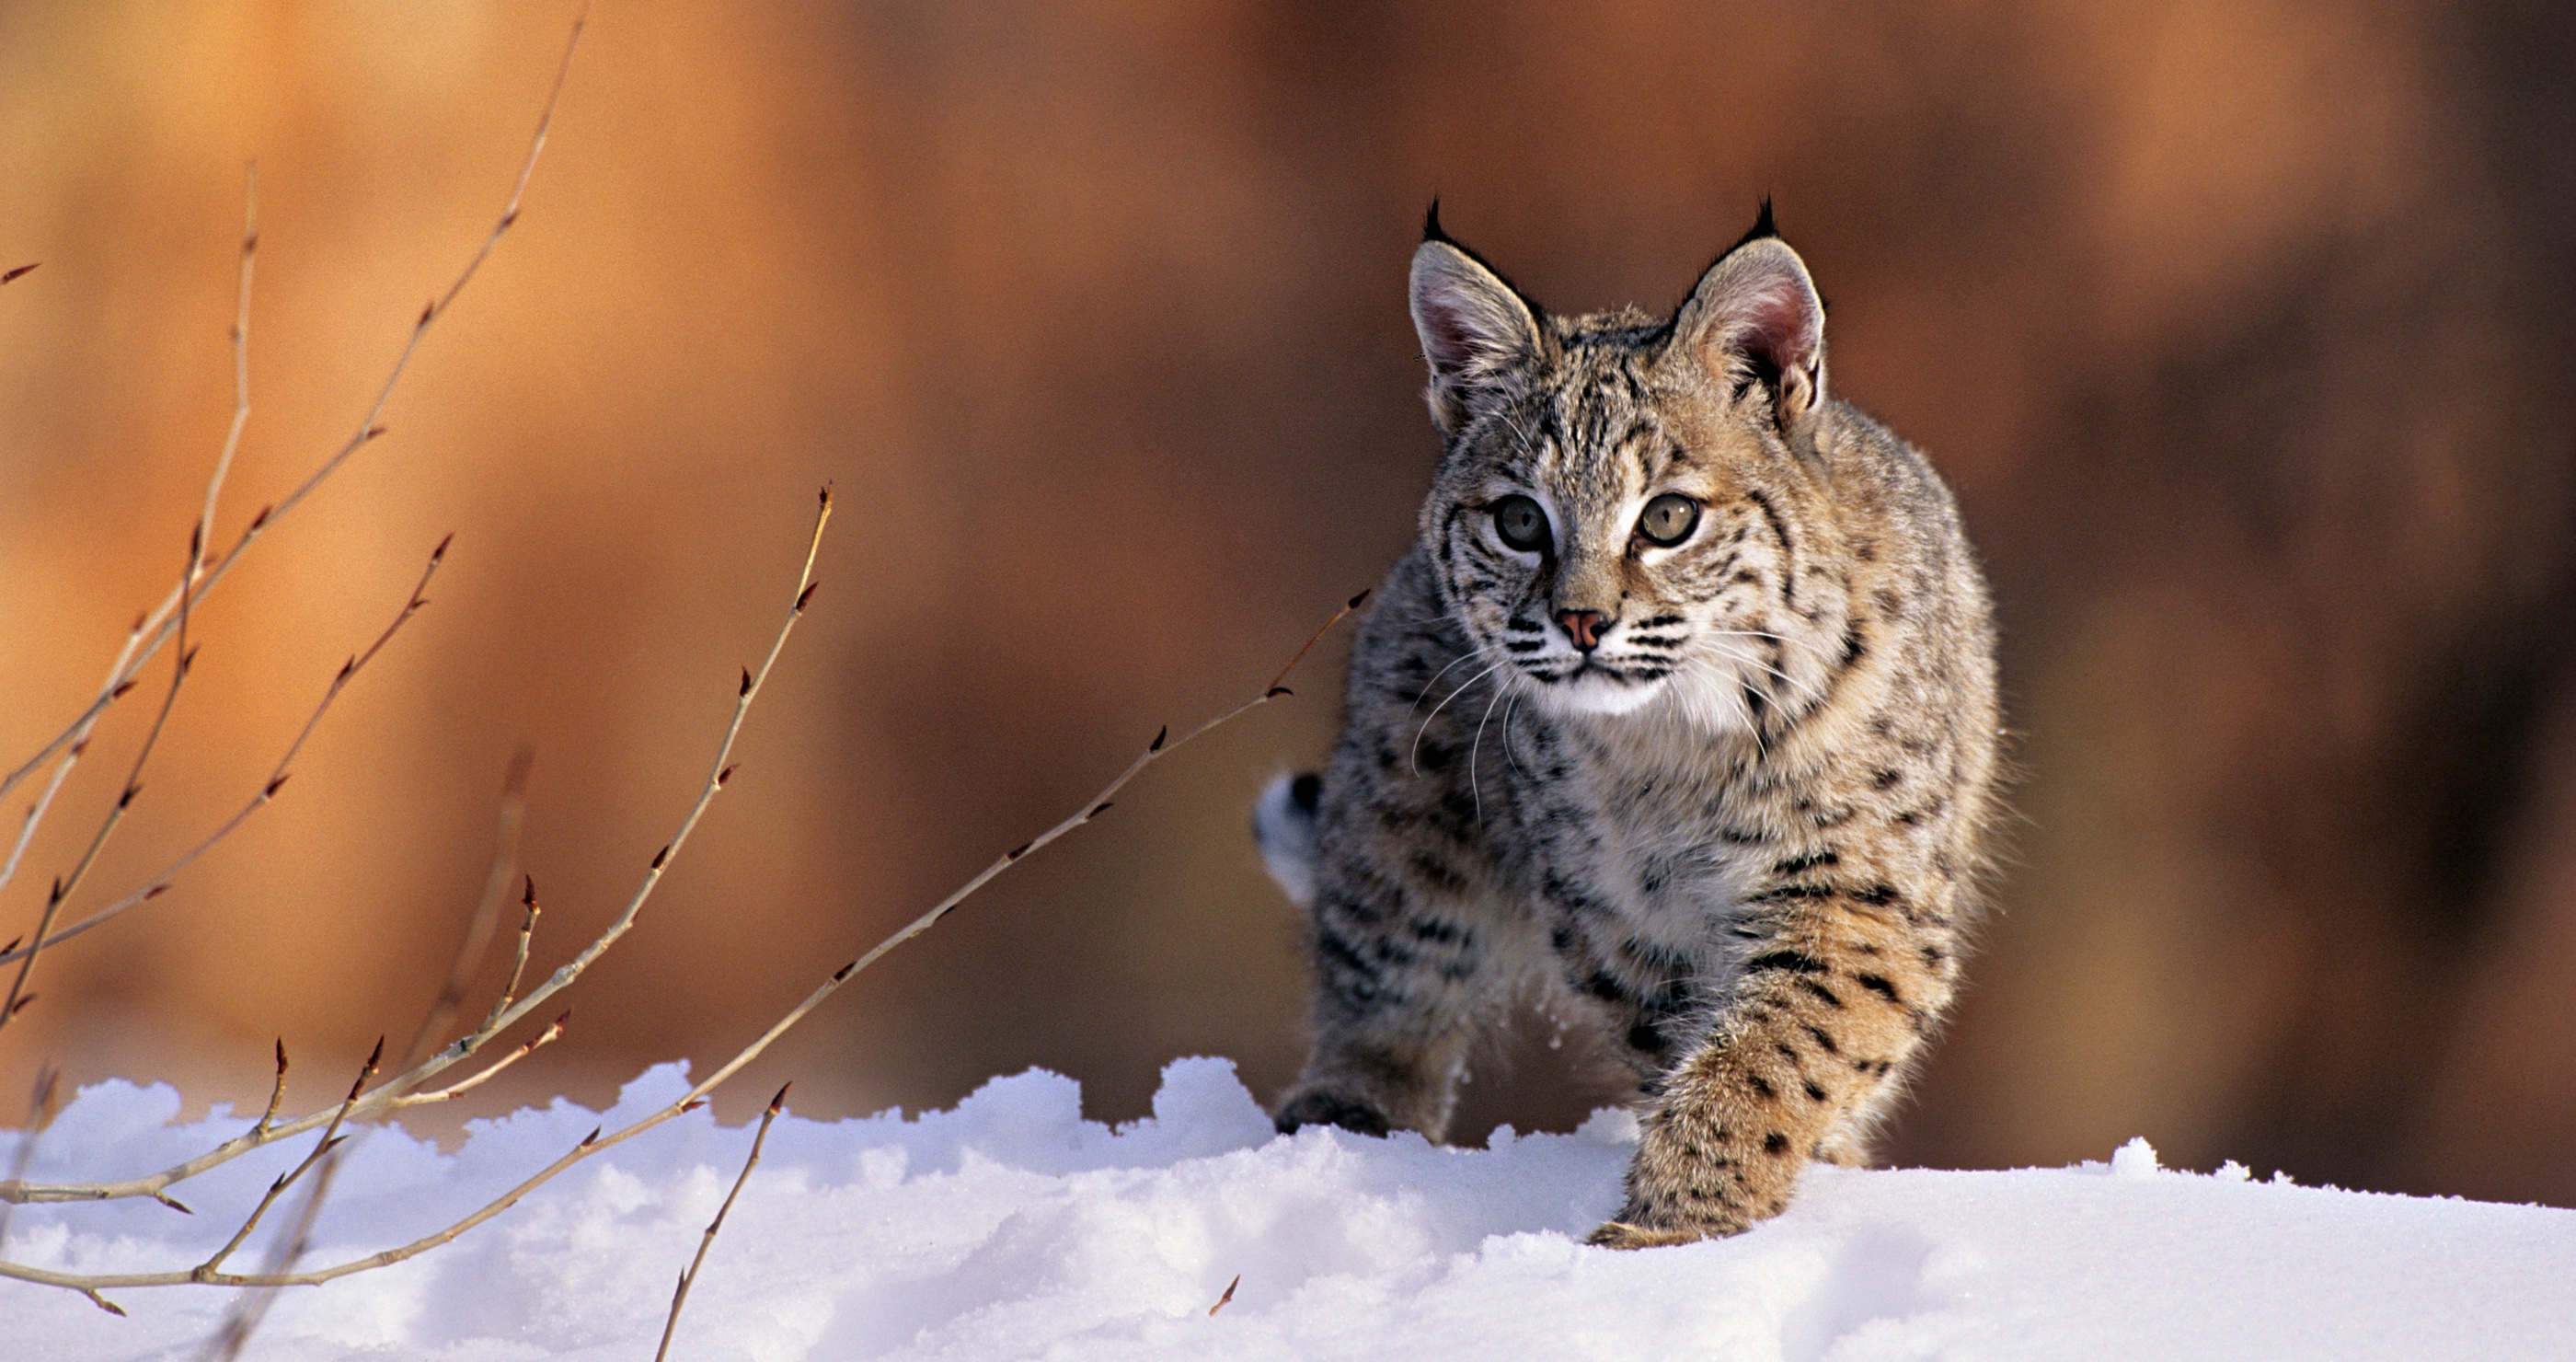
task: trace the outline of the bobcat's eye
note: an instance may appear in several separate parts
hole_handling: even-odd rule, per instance
[[[1677,544],[1689,536],[1696,526],[1701,510],[1699,503],[1689,497],[1676,493],[1665,493],[1648,501],[1639,519],[1638,532],[1652,544],[1667,547]]]
[[[1498,535],[1509,548],[1525,552],[1544,550],[1550,543],[1547,518],[1539,504],[1531,497],[1516,494],[1502,498],[1493,505],[1492,510]]]

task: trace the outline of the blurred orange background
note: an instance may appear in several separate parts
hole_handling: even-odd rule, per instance
[[[297,1056],[292,1100],[329,1101],[374,1038],[418,1025],[491,862],[495,795],[516,746],[537,752],[521,857],[547,904],[533,969],[551,969],[613,916],[694,795],[734,696],[784,606],[817,484],[838,488],[816,605],[745,732],[741,769],[632,935],[578,986],[570,1035],[477,1096],[484,1113],[562,1093],[596,1106],[647,1062],[721,1060],[846,959],[1082,800],[1154,732],[1248,697],[1328,612],[1400,554],[1435,453],[1402,286],[1424,203],[1552,307],[1670,306],[1769,194],[1830,299],[1835,386],[1926,447],[1958,487],[2000,596],[2023,814],[1969,995],[1887,1141],[1895,1161],[1981,1167],[2098,1157],[2134,1133],[2186,1167],[2233,1159],[2339,1185],[2576,1202],[2576,770],[2574,384],[2576,19],[2542,4],[1964,3],[1901,6],[1137,4],[691,6],[607,1],[596,8],[518,226],[424,346],[372,445],[272,533],[195,616],[203,652],[133,812],[73,913],[125,894],[254,791],[341,661],[383,627],[439,537],[457,536],[433,600],[330,714],[283,794],[162,898],[42,958],[33,1006],[0,1036],[0,1125],[39,1065],[180,1083],[192,1105],[265,1096],[272,1036]],[[0,10],[0,265],[44,262],[0,298],[0,764],[16,765],[85,705],[135,615],[173,583],[232,404],[228,340],[245,164],[258,162],[262,232],[250,346],[254,410],[214,536],[221,547],[354,430],[420,307],[472,253],[507,194],[573,15],[562,5],[126,5]],[[790,1076],[809,1115],[950,1103],[989,1075],[1041,1064],[1081,1078],[1094,1116],[1139,1115],[1167,1058],[1222,1053],[1267,1097],[1298,1062],[1303,963],[1243,831],[1259,783],[1322,752],[1334,727],[1339,637],[1270,705],[1149,772],[1101,822],[1020,868],[840,995],[729,1090],[730,1120]],[[111,801],[169,674],[166,655],[110,717],[0,904],[0,938],[27,930]],[[1479,1065],[1463,1130],[1568,1125],[1586,1109],[1535,1028]],[[499,985],[507,927],[469,1006]]]

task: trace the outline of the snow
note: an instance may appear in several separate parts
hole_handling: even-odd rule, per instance
[[[1569,1136],[1498,1133],[1482,1151],[1316,1130],[1279,1138],[1225,1061],[1189,1058],[1168,1066],[1150,1118],[1116,1130],[1082,1120],[1076,1084],[1039,1071],[994,1080],[952,1110],[830,1123],[783,1116],[693,1291],[672,1355],[683,1359],[1417,1359],[2480,1358],[2562,1355],[2576,1344],[2576,1211],[2363,1194],[2255,1180],[2233,1163],[2208,1176],[2162,1169],[2144,1139],[2078,1168],[1989,1172],[1811,1170],[1788,1214],[1732,1240],[1630,1254],[1588,1248],[1580,1236],[1616,1206],[1635,1123],[1605,1112]],[[639,1359],[652,1356],[675,1279],[738,1170],[751,1133],[698,1112],[575,1168],[499,1219],[411,1263],[281,1295],[251,1352],[254,1358]],[[686,1090],[685,1069],[666,1064],[637,1078],[605,1117],[563,1103],[477,1124],[453,1155],[389,1129],[357,1146],[322,1223],[317,1261],[360,1255],[427,1232],[521,1179],[605,1121],[613,1128]],[[307,1139],[180,1185],[194,1217],[146,1202],[18,1208],[8,1228],[8,1259],[84,1272],[171,1268],[211,1251]],[[225,1310],[226,1293],[198,1287],[112,1292],[133,1317],[119,1320],[60,1290],[0,1281],[0,1356],[78,1359],[189,1357]],[[182,1126],[175,1091],[115,1081],[84,1089],[38,1145],[34,1177],[133,1176],[195,1153],[244,1127],[228,1110]],[[1238,1273],[1233,1301],[1208,1313]]]

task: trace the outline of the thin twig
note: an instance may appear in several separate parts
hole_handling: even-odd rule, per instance
[[[1220,1297],[1209,1309],[1207,1313],[1210,1317],[1215,1316],[1222,1308],[1233,1300],[1241,1279],[1241,1274],[1236,1274],[1224,1290]]]
[[[1288,674],[1331,629],[1360,607],[1370,593],[1364,590],[1356,595],[1320,627],[1277,674],[1261,694],[1200,724],[1178,739],[1167,743],[1168,730],[1158,733],[1152,743],[1086,805],[1034,839],[996,859],[966,883],[906,927],[875,946],[816,995],[815,1002],[846,974],[864,970],[897,946],[935,925],[939,920],[1021,857],[1044,847],[1107,810],[1114,796],[1154,761],[1252,709],[1291,692],[1282,684]]]
[[[340,1144],[339,1130],[368,1080],[376,1071],[383,1057],[384,1041],[381,1036],[360,1071],[340,1109],[312,1151],[295,1167],[275,1180],[247,1218],[226,1243],[193,1271],[192,1275],[201,1279],[218,1273],[222,1263],[246,1241],[278,1198]]]
[[[258,792],[202,840],[127,896],[60,930],[0,954],[0,965],[17,962],[90,930],[163,893],[178,876],[216,846],[259,809],[271,802],[290,776],[290,766],[341,693],[357,675],[428,601],[421,593],[439,569],[452,535],[437,545],[401,611],[364,651],[345,662]]]
[[[10,1177],[22,1180],[31,1164],[40,1138],[59,1110],[58,1091],[62,1070],[49,1062],[39,1066],[31,1094],[27,1124],[14,1157]],[[0,1202],[0,1246],[5,1244],[10,1215],[14,1207]]]
[[[354,432],[327,460],[284,498],[256,514],[232,548],[206,570],[198,595],[209,593],[262,535],[315,491],[355,453],[385,432],[379,419],[433,323],[449,309],[517,219],[523,197],[544,146],[586,21],[586,10],[575,21],[530,146],[500,217],[459,274],[420,314],[388,375]],[[91,704],[26,761],[0,778],[0,795],[5,795],[57,752],[85,741],[102,712],[125,692],[127,683],[169,638],[180,596],[175,592],[139,622]],[[32,814],[20,842],[30,838],[42,812]],[[15,868],[15,856],[8,865],[0,867],[0,885]],[[50,788],[59,788],[61,768]]]
[[[216,508],[250,413],[247,343],[257,240],[257,168],[254,162],[246,171],[245,212],[237,290],[236,314],[230,334],[234,374],[235,403],[228,430],[206,490],[191,546],[189,563],[177,591],[178,615],[175,629],[185,653],[185,625],[192,592],[204,571],[204,552],[211,543]],[[31,806],[5,863],[0,863],[0,889],[10,883],[40,824],[83,752],[97,712],[124,692],[151,654],[134,657],[145,626],[139,619],[88,721],[80,730],[39,800]],[[0,785],[0,795],[50,753],[42,753]],[[111,825],[131,799],[134,780],[129,778],[126,794],[111,815]],[[90,850],[93,858],[108,833],[104,828]],[[168,707],[166,701],[161,719],[166,722]]]
[[[190,1271],[112,1274],[63,1273],[0,1261],[0,1277],[85,1291],[206,1283],[236,1287],[314,1285],[405,1261],[450,1242],[503,1212],[565,1170],[696,1108],[708,1093],[746,1066],[868,964],[925,929],[1005,868],[1107,809],[1109,800],[1146,766],[1218,726],[1270,700],[1291,694],[1281,682],[1325,633],[1360,606],[1368,594],[1365,590],[1327,620],[1260,694],[1170,741],[1167,729],[1082,809],[1036,840],[1007,854],[919,920],[836,972],[759,1037],[678,1099],[611,1134],[597,1129],[557,1159],[490,1202],[440,1230],[409,1243],[324,1268],[284,1274],[198,1274]],[[151,1194],[183,1177],[228,1160],[250,1146],[239,1138],[200,1158],[135,1183],[76,1186],[22,1186],[0,1183],[0,1197],[30,1201],[88,1200]],[[389,1102],[408,1075],[380,1087],[355,1107]],[[777,649],[741,695],[755,696],[776,654]],[[549,990],[543,986],[519,1007],[539,1001]],[[278,1131],[313,1128],[301,1121]],[[810,589],[799,594],[800,612]]]
[[[404,1109],[447,1101],[479,1086],[543,1046],[559,1038],[563,1033],[573,1012],[568,1006],[546,1028],[488,1067],[452,1085],[430,1091],[409,1093],[389,1099],[383,1106],[387,1109]]]
[[[186,642],[186,629],[190,616],[188,587],[201,562],[203,540],[200,533],[192,533],[188,564],[182,575],[182,602],[178,617],[178,646],[170,683],[151,727],[136,754],[122,790],[69,874],[55,878],[32,940],[22,957],[5,1004],[0,1004],[0,1028],[5,1028],[32,998],[24,991],[62,906],[73,896],[140,792],[142,774],[166,728],[179,693],[192,668],[195,652]]]
[[[515,868],[534,750],[524,744],[515,750],[506,772],[498,812],[493,864],[440,992],[427,1009],[401,1063],[406,1068],[426,1057],[446,1030],[487,948]],[[290,1271],[310,1249],[322,1210],[356,1145],[344,1142],[325,1156],[290,1227],[272,1243],[264,1268],[269,1274]],[[207,1340],[199,1356],[209,1362],[236,1362],[262,1324],[276,1297],[276,1287],[247,1290],[234,1301],[222,1327]],[[509,1055],[471,1077],[437,1092],[406,1097],[397,1104],[405,1107],[450,1099],[483,1083],[561,1034],[570,1010],[553,1025]]]
[[[519,841],[527,803],[527,792],[534,756],[533,748],[523,744],[515,750],[506,772],[498,809],[493,858],[487,879],[443,985],[403,1057],[402,1068],[418,1063],[435,1049],[457,1012],[483,959],[517,873]]]
[[[524,919],[518,934],[513,965],[506,983],[483,1022],[477,1029],[479,1034],[496,1031],[499,1020],[515,1001],[530,953],[533,933],[541,912],[537,899],[532,875],[526,877],[523,897]]]
[[[753,1169],[757,1167],[771,1125],[779,1114],[793,1081],[780,1089],[764,1111],[749,1154],[735,1183],[704,1232],[691,1264],[679,1277],[655,1361],[665,1362],[680,1313],[709,1250]]]
[[[254,1131],[264,1131],[272,1125],[281,1106],[289,1065],[288,1056],[281,1037],[275,1041],[275,1079],[272,1093],[262,1117],[255,1127]]]

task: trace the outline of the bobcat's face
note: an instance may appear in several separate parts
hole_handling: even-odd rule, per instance
[[[1449,445],[1421,518],[1449,609],[1506,687],[1561,712],[1624,715],[1660,700],[1713,729],[1759,722],[1763,708],[1792,708],[1830,640],[1812,638],[1825,614],[1796,602],[1800,514],[1812,473],[1792,447],[1821,393],[1821,335],[1781,335],[1785,321],[1822,320],[1795,255],[1767,236],[1731,252],[1668,325],[1631,312],[1568,320],[1545,317],[1464,251],[1436,237],[1417,255],[1413,306],[1433,368],[1432,405]]]

